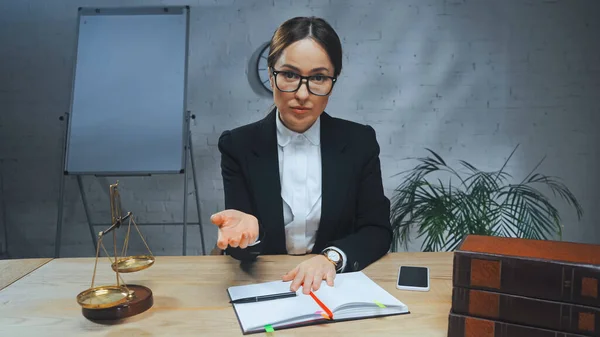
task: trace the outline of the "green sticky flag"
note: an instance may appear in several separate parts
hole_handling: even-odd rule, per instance
[[[273,332],[275,331],[271,325],[265,325],[265,332]]]
[[[386,306],[381,303],[377,301],[374,301],[376,305],[377,304],[380,308],[386,308],[384,307]]]

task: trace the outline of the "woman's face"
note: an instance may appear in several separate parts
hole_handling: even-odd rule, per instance
[[[300,133],[305,131],[312,126],[312,125],[325,109],[329,96],[319,96],[312,94],[308,90],[304,79],[300,88],[295,92],[283,92],[279,90],[275,84],[272,72],[270,78],[270,83],[273,90],[274,102],[280,112],[281,119],[285,126],[292,130]],[[309,37],[295,42],[287,47],[283,52],[275,64],[274,70],[279,71],[291,72],[303,76],[318,75],[333,76],[334,72],[334,68],[324,48]],[[290,74],[279,74],[280,78],[284,76],[290,77]],[[280,88],[283,82],[279,81]]]

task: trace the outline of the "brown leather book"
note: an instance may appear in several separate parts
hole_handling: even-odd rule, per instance
[[[560,332],[556,331],[523,325],[514,324],[492,320],[461,315],[451,312],[449,316],[447,337],[586,337],[584,335]]]
[[[540,240],[472,235],[468,235],[454,252],[453,273],[453,285],[457,287],[486,290],[521,296],[591,306],[600,307],[600,245]]]
[[[581,334],[591,336],[600,336],[600,308],[591,307],[559,302],[535,299],[516,295],[510,295],[494,292],[457,287],[453,288],[452,309],[454,313],[483,318],[487,318],[509,323],[518,324],[565,332]]]

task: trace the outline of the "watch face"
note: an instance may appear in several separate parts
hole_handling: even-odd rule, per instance
[[[339,262],[340,259],[340,255],[335,251],[331,250],[327,252],[327,257],[333,261],[338,262]]]

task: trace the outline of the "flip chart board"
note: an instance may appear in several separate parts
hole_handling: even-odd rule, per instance
[[[189,7],[140,7],[136,8],[79,8],[76,54],[70,112],[66,143],[65,168],[66,174],[125,175],[168,173],[179,173],[183,171],[185,145],[188,138],[186,103],[186,92],[189,22]]]

